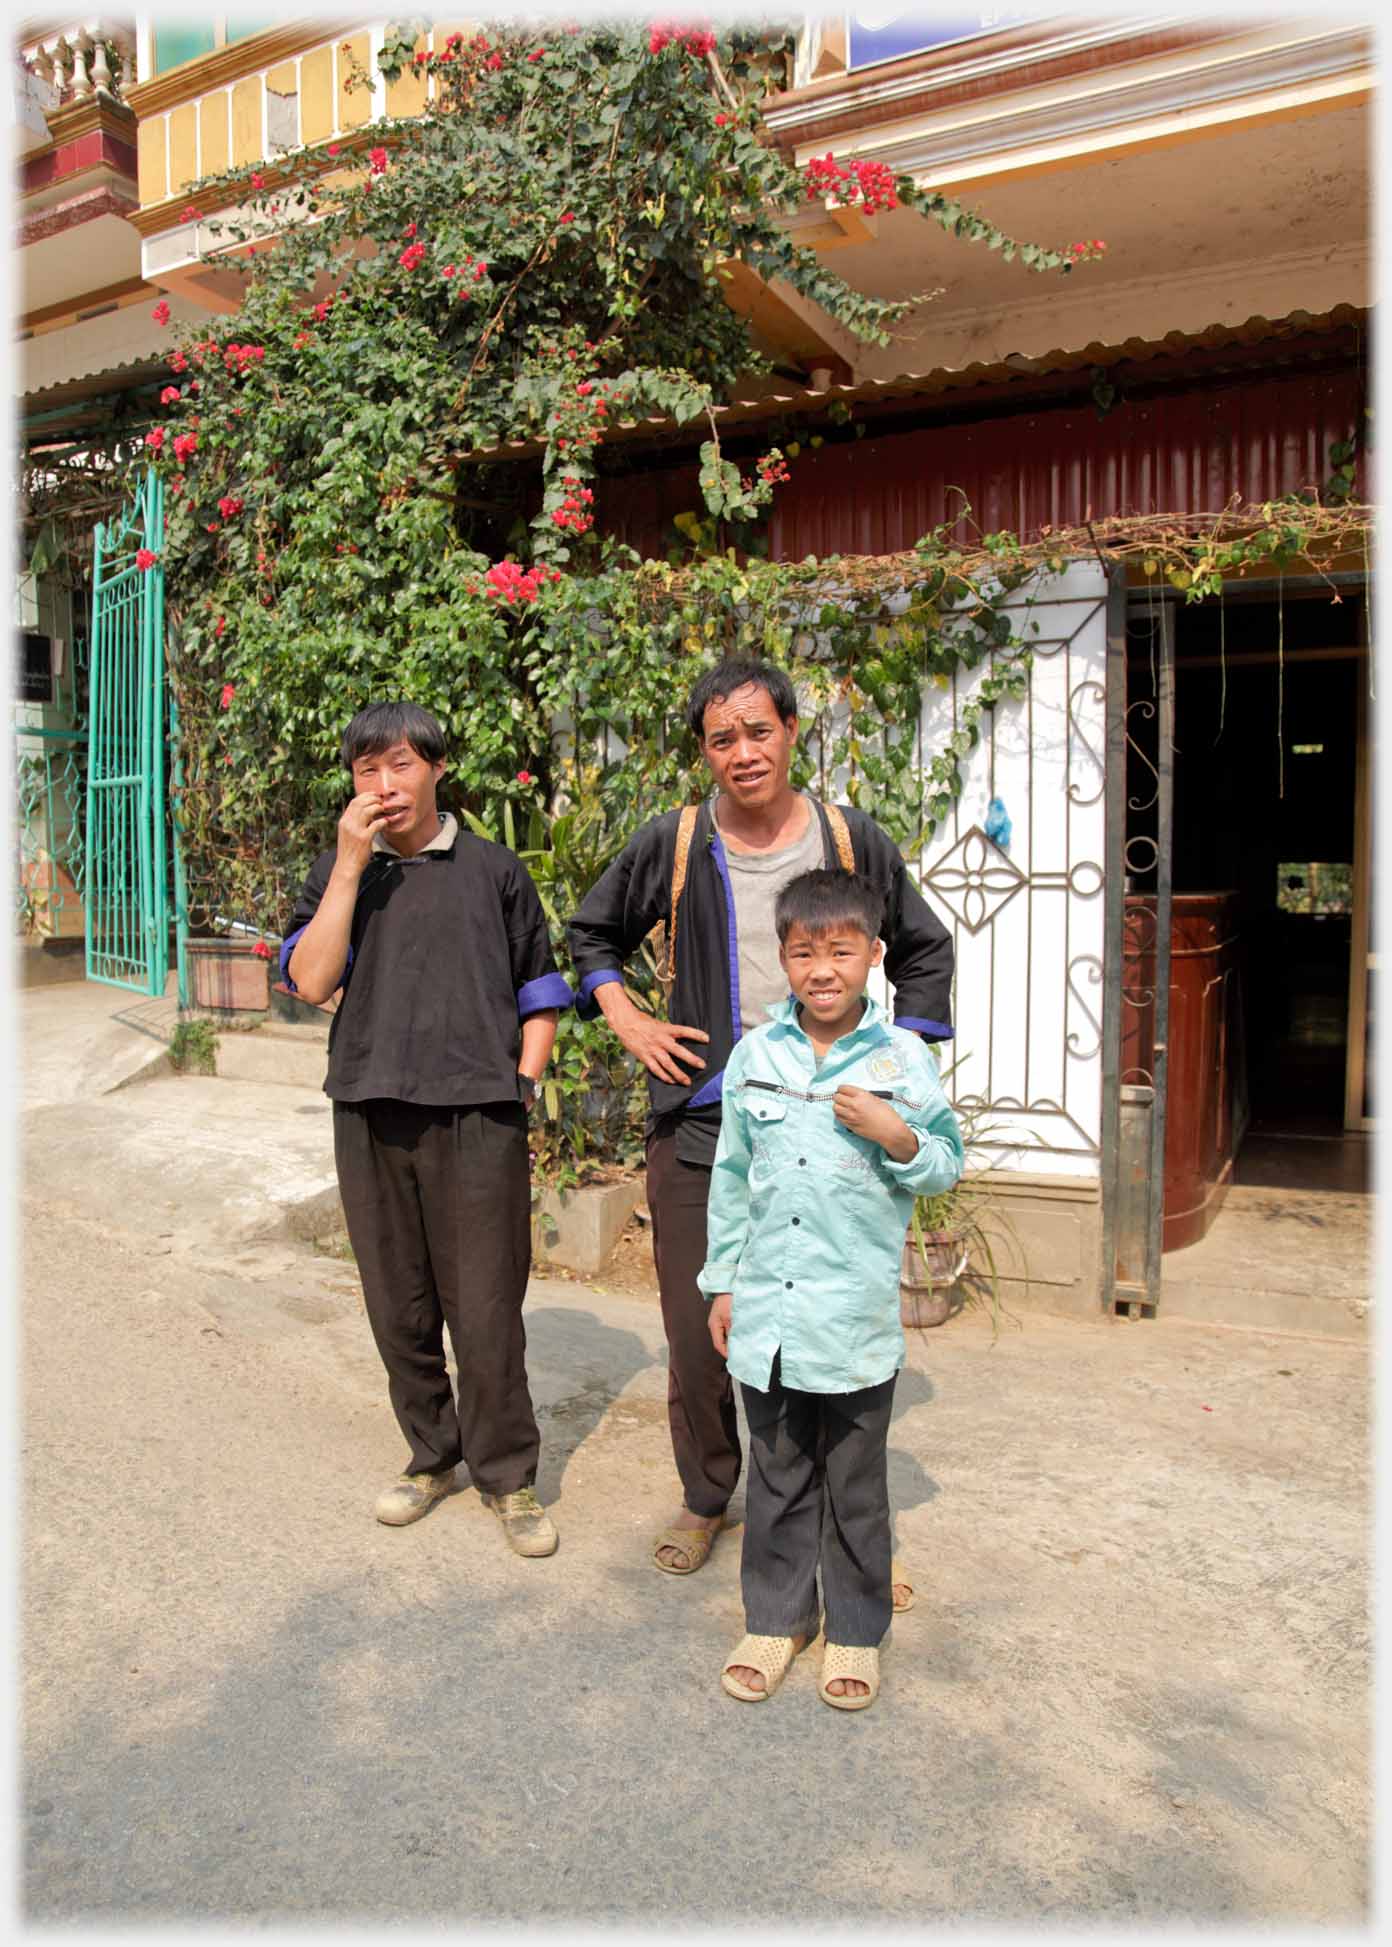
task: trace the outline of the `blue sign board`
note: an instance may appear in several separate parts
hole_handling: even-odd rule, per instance
[[[903,10],[890,5],[866,5],[847,13],[849,67],[854,70],[950,44],[971,40],[1006,28],[1043,17],[1043,9],[988,8],[972,11],[961,8]]]

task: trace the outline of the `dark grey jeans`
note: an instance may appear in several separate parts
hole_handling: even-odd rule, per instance
[[[886,1450],[896,1377],[874,1387],[841,1394],[812,1394],[783,1387],[776,1355],[767,1393],[741,1383],[750,1441],[741,1579],[749,1634],[814,1636],[818,1625],[818,1568],[827,1642],[852,1646],[878,1646],[891,1620],[891,1533]]]

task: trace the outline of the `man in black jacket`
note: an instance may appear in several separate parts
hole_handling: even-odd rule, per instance
[[[778,960],[772,907],[783,884],[805,870],[851,864],[884,892],[885,971],[895,990],[895,1021],[932,1041],[951,1037],[952,940],[908,877],[899,849],[871,818],[851,807],[833,809],[792,788],[788,773],[799,726],[796,695],[786,673],[764,662],[732,658],[701,677],[688,699],[687,718],[718,789],[684,831],[678,810],[644,824],[592,889],[567,927],[583,1019],[601,1012],[622,1043],[649,1071],[647,1187],[669,1360],[669,1425],[685,1504],[654,1544],[654,1564],[668,1573],[691,1574],[704,1563],[741,1471],[733,1386],[709,1335],[706,1304],[695,1282],[705,1256],[707,1198],[720,1123],[722,1074],[734,1042],[788,991]],[[672,894],[679,845],[686,853],[670,961],[675,975],[665,1024],[640,1009],[624,990],[623,964],[659,922],[673,926]]]

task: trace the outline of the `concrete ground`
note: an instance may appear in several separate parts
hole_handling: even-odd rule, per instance
[[[124,997],[77,982],[16,997],[28,1103],[23,1114],[23,1901],[30,1922],[280,1921],[682,1923],[1366,1923],[1369,1897],[1368,1345],[1156,1320],[1086,1324],[1027,1314],[996,1341],[973,1314],[915,1340],[898,1389],[889,1458],[900,1550],[921,1593],[883,1651],[884,1690],[870,1712],[834,1713],[816,1699],[816,1647],[766,1704],[739,1705],[718,1690],[718,1667],[741,1631],[736,1531],[690,1580],[655,1573],[648,1545],[676,1502],[665,1424],[665,1349],[656,1305],[582,1282],[532,1281],[528,1360],[544,1440],[539,1490],[563,1536],[550,1561],[518,1561],[468,1486],[405,1531],[376,1525],[370,1507],[403,1458],[349,1264],[312,1252],[296,1229],[332,1169],[324,1098],[293,1088],[147,1074],[114,1028]]]

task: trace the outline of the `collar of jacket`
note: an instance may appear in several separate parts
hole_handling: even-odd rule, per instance
[[[857,1026],[848,1033],[841,1036],[833,1046],[840,1048],[884,1038],[888,1033],[889,1019],[885,1011],[873,997],[867,994],[864,998],[864,1010]],[[810,1041],[797,1018],[798,1001],[790,996],[767,1010],[770,1023],[790,1030],[805,1041]]]
[[[458,833],[458,822],[452,812],[439,812],[439,831],[414,855],[402,855],[389,843],[381,830],[374,833],[372,841],[372,850],[374,854],[393,860],[404,862],[433,853],[450,851],[454,847]]]

